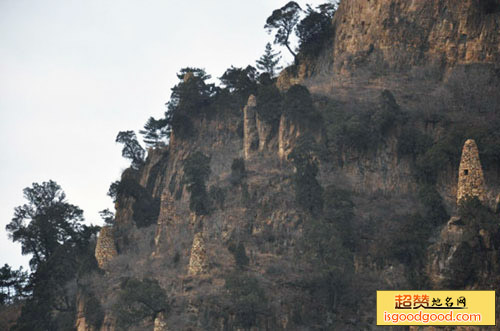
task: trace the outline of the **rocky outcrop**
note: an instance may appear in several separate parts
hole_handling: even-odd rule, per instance
[[[291,152],[294,146],[296,139],[300,136],[301,132],[299,124],[292,120],[283,113],[280,118],[280,121],[278,133],[278,154],[281,160],[286,160],[288,156]]]
[[[243,110],[244,135],[243,142],[243,146],[245,159],[249,159],[253,153],[257,151],[261,152],[267,149],[273,134],[273,129],[271,125],[262,119],[256,111],[257,103],[258,101],[254,95],[250,95],[247,104]]]
[[[258,137],[258,148],[259,152],[262,152],[270,147],[269,144],[271,140],[273,134],[273,130],[272,125],[266,122],[262,119],[258,113],[256,113],[256,125]]]
[[[467,198],[477,197],[481,201],[485,202],[485,193],[484,176],[479,157],[478,147],[473,139],[468,139],[465,143],[463,147],[461,160],[459,168],[459,175],[457,193],[457,205],[464,199]]]
[[[103,323],[100,329],[100,331],[116,331],[116,319],[111,312],[107,312],[105,315]]]
[[[250,95],[247,104],[244,108],[243,113],[244,111],[243,117],[244,131],[243,146],[245,159],[249,159],[252,153],[258,148],[259,144],[259,136],[257,131],[256,120],[256,99],[254,95]]]
[[[164,179],[162,175],[164,173],[166,165],[168,161],[168,157],[169,151],[168,147],[161,147],[156,149],[150,148],[148,149],[147,158],[144,164],[144,167],[141,171],[139,179],[139,184],[146,189],[153,198],[157,198],[161,196],[163,189]]]
[[[289,89],[292,85],[299,84],[306,78],[310,76],[311,74],[310,70],[308,70],[311,64],[303,61],[303,63],[299,64],[298,67],[292,67],[286,68],[281,72],[276,81],[276,85],[281,91],[285,91]]]
[[[463,221],[458,217],[452,217],[448,222],[441,232],[440,236],[439,243],[433,246],[433,250],[430,251],[428,269],[429,278],[434,288],[438,289],[443,288],[449,288],[450,284],[464,282],[470,273],[472,268],[471,261],[463,257],[467,256],[466,250],[470,249],[470,244],[464,238],[465,229]],[[461,270],[457,273],[455,268]]]
[[[96,246],[95,252],[95,256],[98,263],[98,266],[102,269],[106,269],[108,264],[117,254],[117,252],[114,240],[113,232],[113,228],[110,226],[103,226],[100,231]]]
[[[497,2],[491,1],[466,0],[458,2],[451,0],[410,1],[400,0],[381,0],[375,1],[353,0],[341,1],[333,19],[333,31],[331,39],[314,59],[301,60],[300,65],[292,70],[283,70],[278,79],[278,86],[284,90],[293,84],[301,84],[306,86],[313,92],[337,97],[347,101],[354,99],[376,97],[377,91],[388,89],[394,91],[395,95],[409,97],[403,102],[415,107],[428,107],[429,96],[442,93],[438,86],[444,81],[450,81],[459,76],[453,84],[464,85],[465,90],[476,89],[478,93],[484,93],[477,87],[481,84],[488,93],[495,93],[488,74],[500,64],[500,37],[497,32],[500,21],[500,13]],[[441,94],[433,102],[438,103],[443,102]]]
[[[495,284],[494,280],[497,276],[497,272],[500,268],[498,261],[497,243],[494,238],[498,235],[497,231],[486,228],[478,228],[466,222],[469,220],[464,220],[460,217],[454,215],[443,228],[435,244],[431,245],[428,251],[428,260],[427,273],[433,289],[453,288],[466,289],[476,289],[488,287],[488,284]]]
[[[155,251],[153,252],[153,256],[159,256],[163,247],[163,242],[161,241],[166,239],[166,233],[168,226],[174,223],[175,207],[174,203],[174,199],[170,193],[171,192],[166,191],[162,196],[160,208],[160,213],[158,219],[154,241],[155,241]]]
[[[404,69],[430,62],[450,66],[458,64],[485,63],[500,63],[500,35],[496,33],[500,18],[498,6],[490,8],[486,5],[489,1],[466,0],[458,2],[451,0],[417,1],[393,0],[368,1],[362,0],[341,1],[334,19],[335,32],[334,47],[332,57],[335,61],[337,70],[341,71],[361,65],[366,62],[378,63],[385,72]]]
[[[203,236],[201,231],[194,236],[189,263],[188,274],[191,275],[199,275],[207,272],[208,268],[207,257]]]
[[[79,291],[77,295],[77,312],[75,326],[77,331],[95,331],[95,328],[87,323],[85,315],[85,302],[83,294]]]

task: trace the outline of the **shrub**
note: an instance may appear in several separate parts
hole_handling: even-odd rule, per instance
[[[210,174],[210,158],[202,153],[200,152],[195,152],[186,159],[184,163],[184,176],[183,181],[187,186],[188,191],[191,193],[190,200],[190,210],[194,212],[198,215],[208,215],[210,211],[210,201],[206,189],[206,182]]]
[[[500,3],[496,0],[486,0],[481,2],[480,2],[486,14],[490,14],[500,12]]]
[[[174,265],[178,265],[178,264],[180,260],[180,255],[179,251],[176,251],[173,257],[173,261]]]
[[[485,229],[492,233],[498,233],[499,215],[496,214],[487,207],[482,204],[477,197],[473,197],[462,200],[459,205],[458,212],[461,217],[463,221],[468,227],[471,231],[477,234],[480,229]]]
[[[132,206],[134,223],[139,227],[145,227],[156,223],[160,209],[160,198],[155,198],[143,187],[138,183],[133,173],[124,173],[121,181],[112,183],[114,195],[118,199],[125,197],[133,197],[135,201]],[[110,186],[110,191],[112,190]]]
[[[231,93],[237,97],[241,102],[246,102],[249,96],[256,93],[257,84],[256,79],[257,73],[255,68],[251,66],[247,66],[245,69],[232,67],[226,70],[226,71],[220,78],[221,81],[229,91]]]
[[[299,51],[301,55],[313,57],[318,55],[331,34],[331,21],[336,9],[334,4],[326,3],[317,7],[318,11],[314,10],[311,6],[308,5],[306,15],[297,26],[296,31],[297,36],[299,39]]]
[[[247,255],[246,256],[246,251],[244,246],[242,242],[240,241],[236,246],[233,242],[229,245],[228,249],[233,255],[235,260],[236,266],[240,269],[244,268],[244,267],[248,266],[249,262],[249,259]]]
[[[397,225],[390,236],[386,245],[388,257],[396,260],[408,266],[410,271],[409,276],[410,283],[416,287],[422,287],[426,285],[427,279],[424,273],[420,272],[425,266],[427,262],[427,251],[429,244],[429,238],[436,232],[436,228],[446,222],[449,217],[443,205],[442,199],[433,185],[423,185],[419,191],[419,199],[424,207],[424,215],[417,213],[405,215],[396,223]]]
[[[257,316],[259,315],[265,314],[267,306],[267,300],[264,292],[256,278],[248,274],[242,274],[235,272],[226,277],[225,282],[225,287],[228,291],[232,304],[230,308],[235,315],[236,319],[235,323],[244,328],[249,328],[256,325]]]
[[[463,200],[459,203],[458,213],[461,219],[461,226],[463,233],[461,242],[457,243],[451,259],[448,262],[448,266],[444,273],[445,286],[449,288],[462,288],[467,285],[481,283],[484,279],[484,275],[489,273],[487,270],[491,270],[491,262],[489,262],[488,251],[484,249],[484,246],[493,245],[494,249],[498,248],[495,243],[499,242],[500,238],[499,224],[500,220],[499,216],[492,211],[486,206],[482,204],[477,197],[470,197]],[[444,250],[449,248],[449,246],[441,248]],[[487,280],[490,282],[491,278]]]
[[[406,265],[410,265],[413,269],[418,266],[427,246],[427,240],[431,228],[425,218],[424,218],[419,214],[410,214],[402,217],[399,221],[399,229],[395,232],[399,235],[394,235],[389,250],[391,253],[391,257]]]
[[[243,158],[234,158],[231,167],[231,172],[230,181],[232,185],[240,185],[242,182],[246,177],[246,175],[245,162]]]
[[[398,124],[404,123],[406,120],[406,116],[401,112],[400,108],[395,99],[392,93],[388,89],[381,92],[379,99],[379,103],[372,115],[370,117],[374,127],[374,131],[378,132],[381,136],[385,136],[390,128]]]
[[[354,273],[352,256],[348,249],[344,246],[343,241],[339,233],[339,224],[327,220],[320,216],[308,218],[304,225],[304,234],[300,244],[304,253],[303,255],[313,267],[312,272],[304,277],[310,291],[315,298],[331,311],[335,311],[340,302],[347,301],[346,293]]]
[[[433,143],[432,138],[427,135],[422,133],[413,127],[404,128],[398,138],[398,154],[402,156],[405,155],[412,155],[416,157],[423,154],[431,147]]]
[[[342,107],[330,105],[327,110],[326,115],[326,129],[329,145],[337,150],[344,148],[342,147],[353,148],[360,151],[364,151],[371,147],[374,143],[378,141],[378,137],[372,135],[370,118],[368,113],[357,111],[348,111]]]
[[[203,69],[195,68],[183,68],[177,76],[182,81],[172,88],[171,100],[167,103],[168,109],[166,113],[164,122],[168,124],[166,131],[170,131],[170,126],[178,138],[185,138],[193,135],[195,131],[192,120],[193,119],[208,115],[210,111],[211,98],[215,92],[215,85],[205,83],[210,77]]]
[[[282,108],[282,97],[280,92],[278,88],[274,85],[259,85],[257,92],[257,105],[256,110],[259,116],[262,120],[276,128],[279,124]]]
[[[346,106],[339,107],[337,104],[331,103],[327,106],[325,118],[327,124],[326,128],[329,145],[337,149],[342,149],[343,147],[352,148],[364,152],[375,147],[382,142],[387,135],[390,129],[399,125],[406,123],[407,117],[400,109],[391,92],[385,89],[380,95],[378,103],[374,105],[367,105],[352,109]]]
[[[85,321],[97,329],[100,328],[104,320],[104,311],[102,306],[99,300],[95,296],[91,294],[87,294],[85,297],[84,311]]]
[[[419,192],[419,198],[420,202],[424,205],[425,214],[427,222],[425,222],[433,226],[438,226],[443,224],[450,218],[444,206],[443,201],[441,196],[433,185],[421,185]]]
[[[224,210],[224,205],[226,193],[226,190],[218,186],[211,186],[209,191],[209,195],[211,199],[220,210]]]
[[[167,311],[169,307],[166,294],[157,281],[153,279],[148,279],[140,280],[133,278],[129,278],[122,281],[117,303],[113,306],[117,316],[117,321],[120,326],[126,327],[142,321],[147,318],[153,320],[159,313]]]
[[[285,94],[283,102],[283,112],[297,119],[306,115],[314,111],[314,107],[312,98],[307,88],[301,85],[292,85]]]
[[[160,198],[154,198],[146,192],[143,193],[146,193],[133,203],[133,215],[134,221],[139,228],[146,227],[153,224],[157,222],[160,209]]]
[[[354,217],[354,204],[351,199],[351,194],[349,191],[336,188],[334,185],[329,185],[325,190],[323,195],[324,205],[323,216],[326,222],[334,224],[342,241],[346,247],[353,247],[353,237],[352,224]]]
[[[244,205],[248,206],[252,201],[248,187],[247,183],[243,182],[242,181],[241,188],[241,200]]]
[[[318,171],[317,161],[314,156],[314,152],[316,152],[320,149],[311,137],[303,135],[298,139],[295,147],[287,158],[292,161],[296,169],[294,177],[294,181],[296,200],[297,204],[312,215],[319,215],[323,208],[323,201],[322,194],[323,190],[316,178]]]
[[[438,175],[441,169],[445,168],[449,164],[458,164],[460,159],[462,144],[463,146],[463,133],[460,133],[456,130],[451,130],[447,135],[443,137],[435,143],[422,154],[417,156],[416,165],[417,174],[416,172],[417,179],[421,182],[429,184],[435,184]]]
[[[176,137],[183,139],[194,136],[195,132],[194,124],[189,116],[180,113],[173,116],[169,120],[169,124],[172,128],[171,131],[175,132]]]

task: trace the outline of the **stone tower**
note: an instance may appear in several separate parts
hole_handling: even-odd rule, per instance
[[[208,268],[206,253],[204,240],[201,231],[200,233],[195,234],[191,250],[188,273],[190,275],[197,275],[202,274],[206,272]]]
[[[459,168],[459,175],[457,193],[457,203],[468,196],[471,197],[476,197],[481,201],[485,201],[485,197],[484,178],[479,156],[477,145],[473,139],[468,139],[465,143],[463,147],[460,165]]]
[[[113,228],[110,226],[103,226],[100,231],[96,246],[95,252],[95,256],[98,263],[99,268],[104,269],[110,260],[117,255],[117,252],[114,240],[113,233]]]

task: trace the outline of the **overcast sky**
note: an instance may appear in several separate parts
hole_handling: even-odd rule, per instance
[[[0,264],[8,263],[14,266],[25,265],[29,257],[21,257],[20,243],[13,244],[8,238],[4,227],[12,219],[14,207],[25,203],[21,190],[35,182],[54,180],[62,186],[70,202],[82,208],[87,222],[102,224],[97,211],[107,208],[113,209],[111,201],[106,195],[110,183],[118,178],[129,163],[121,157],[121,147],[113,142],[119,130],[140,130],[149,116],[162,117],[172,88],[177,82],[176,74],[182,67],[193,66],[203,68],[214,77],[219,77],[231,65],[242,67],[251,64],[262,55],[266,43],[273,40],[262,27],[273,10],[284,5],[287,1],[269,0],[240,1],[230,0],[207,1],[135,0],[59,0],[0,0]],[[292,61],[283,48],[284,63]],[[325,1],[307,1],[315,6]],[[297,1],[304,9],[306,1]]]

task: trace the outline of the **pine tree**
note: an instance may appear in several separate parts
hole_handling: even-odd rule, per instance
[[[168,127],[167,119],[160,119],[158,120],[153,117],[150,117],[144,126],[144,130],[140,130],[139,132],[144,138],[143,140],[147,147],[160,147],[166,144],[166,140],[170,135],[170,127]]]
[[[122,151],[122,156],[131,160],[132,160],[132,168],[139,169],[144,163],[145,155],[145,151],[139,143],[134,132],[129,130],[130,131],[120,131],[117,136],[115,142],[124,144]]]
[[[266,72],[273,78],[278,70],[279,71],[282,67],[278,66],[278,64],[281,59],[280,52],[274,53],[272,49],[271,43],[267,43],[264,55],[261,56],[259,60],[256,61],[256,65],[259,70]]]
[[[282,7],[273,11],[271,16],[267,18],[264,28],[268,30],[268,34],[269,33],[276,29],[274,44],[278,44],[287,48],[289,52],[293,55],[296,65],[297,63],[297,55],[291,48],[289,39],[299,21],[302,10],[300,6],[294,1],[291,1]]]

